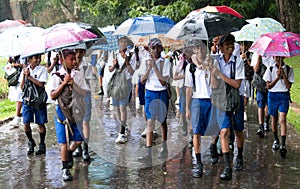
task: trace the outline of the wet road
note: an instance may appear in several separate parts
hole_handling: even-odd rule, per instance
[[[192,152],[187,146],[188,137],[182,137],[179,119],[170,111],[168,144],[169,156],[166,161],[159,160],[156,156],[161,146],[159,137],[154,144],[153,153],[153,167],[149,168],[138,162],[137,157],[145,153],[145,139],[139,136],[145,126],[145,122],[140,114],[135,114],[133,102],[128,111],[130,134],[129,141],[123,145],[114,143],[120,125],[116,120],[116,112],[110,107],[108,99],[95,96],[93,103],[93,117],[91,123],[91,132],[90,147],[92,160],[89,164],[82,162],[81,158],[76,158],[72,171],[75,180],[68,182],[63,182],[61,178],[61,171],[60,148],[56,141],[55,130],[53,123],[53,107],[49,107],[46,142],[48,152],[43,156],[26,156],[27,140],[22,128],[11,129],[8,125],[2,125],[0,131],[1,144],[0,149],[0,188],[97,188],[296,188],[300,188],[300,136],[296,134],[292,127],[288,125],[287,147],[288,153],[286,159],[282,159],[278,152],[273,152],[271,148],[273,140],[273,135],[270,131],[263,140],[256,136],[256,114],[255,105],[248,105],[248,121],[245,126],[244,170],[240,172],[233,172],[232,181],[223,181],[218,178],[223,169],[223,160],[221,156],[218,164],[212,166],[209,161],[209,149],[210,137],[203,137],[202,160],[204,164],[204,176],[200,178],[193,178],[190,173],[193,166]],[[33,125],[33,136],[37,143],[39,140],[37,126]]]

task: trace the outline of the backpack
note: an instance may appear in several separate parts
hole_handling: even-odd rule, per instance
[[[44,87],[39,87],[37,86],[28,79],[26,79],[25,82],[24,87],[22,90],[22,94],[23,103],[29,106],[30,106],[34,109],[39,109],[46,106],[46,104],[48,97],[47,92],[46,92]]]
[[[264,93],[268,91],[266,87],[266,83],[263,79],[263,77],[267,68],[264,64],[261,63],[260,65],[260,69],[258,73],[254,73],[252,83],[253,87],[257,89],[257,90],[262,92]]]
[[[109,81],[107,86],[107,90],[108,96],[113,98],[117,100],[122,100],[128,97],[129,89],[129,87],[127,81],[126,74],[124,71],[126,64],[125,62],[121,68],[122,69],[117,69],[113,74]]]
[[[84,96],[81,95],[76,88],[73,87],[73,88],[69,85],[65,85],[62,92],[58,97],[58,103],[65,117],[68,119],[69,123],[72,123],[81,122],[86,112],[86,108],[85,103],[83,99]],[[57,72],[53,74],[55,74],[61,78],[61,80],[63,80],[65,75],[61,75]],[[65,120],[59,120],[62,122]]]
[[[7,80],[9,88],[11,86],[15,86],[20,82],[18,81],[21,73],[21,68],[19,67],[17,67],[15,72],[9,75],[5,72],[4,78]]]
[[[213,87],[212,89],[211,100],[214,105],[219,109],[225,111],[231,111],[235,113],[237,113],[239,110],[240,102],[240,98],[239,89],[237,89],[231,86],[225,82],[220,82],[220,83],[219,87],[215,89]],[[235,60],[231,65],[230,79],[235,79],[236,65],[236,59],[237,57],[235,55]],[[226,92],[224,96],[224,91]]]

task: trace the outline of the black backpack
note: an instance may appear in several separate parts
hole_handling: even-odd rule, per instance
[[[263,79],[263,77],[267,68],[264,64],[261,63],[260,65],[260,69],[258,73],[254,73],[252,83],[253,87],[257,89],[257,90],[262,92],[264,93],[268,91],[266,87],[266,83]]]

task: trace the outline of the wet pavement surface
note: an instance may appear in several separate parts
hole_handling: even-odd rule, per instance
[[[73,181],[63,182],[61,176],[61,170],[60,147],[57,143],[56,139],[53,114],[54,108],[50,105],[49,110],[46,141],[47,149],[46,155],[39,156],[26,154],[27,142],[25,134],[22,128],[12,128],[7,124],[0,126],[0,188],[99,188],[177,188],[300,188],[300,138],[292,126],[288,126],[287,147],[288,153],[285,159],[281,157],[278,151],[272,151],[273,136],[272,132],[268,132],[262,140],[256,134],[257,128],[256,119],[257,115],[256,108],[254,104],[248,106],[248,120],[245,124],[244,167],[243,171],[238,172],[234,171],[230,181],[221,181],[219,176],[223,170],[223,159],[220,155],[219,164],[211,165],[209,158],[209,145],[212,137],[203,137],[202,144],[202,161],[204,165],[204,174],[202,178],[192,178],[191,171],[193,164],[193,152],[187,147],[189,136],[182,136],[179,118],[175,117],[174,113],[170,110],[168,123],[169,129],[168,140],[169,157],[165,160],[161,160],[156,157],[161,147],[161,141],[160,136],[153,144],[153,167],[146,167],[136,159],[145,153],[145,139],[140,136],[146,125],[142,115],[135,112],[133,101],[128,110],[128,124],[131,129],[127,144],[115,144],[115,139],[120,128],[115,111],[110,105],[108,99],[95,95],[93,101],[93,117],[91,121],[90,148],[91,162],[87,163],[80,158],[75,158],[75,163],[71,171],[74,177]],[[36,142],[39,143],[38,127],[32,123],[33,136]],[[234,159],[238,149],[234,149]],[[157,132],[160,133],[157,123]]]

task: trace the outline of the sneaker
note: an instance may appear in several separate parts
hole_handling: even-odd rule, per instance
[[[34,140],[32,141],[28,141],[27,155],[30,155],[34,153],[34,148],[36,145],[35,141]]]
[[[264,138],[264,132],[262,128],[259,128],[257,131],[256,135],[260,136],[258,137],[260,138]]]
[[[72,174],[71,174],[69,169],[65,168],[66,169],[62,169],[62,175],[63,181],[69,181],[73,180],[73,178]]]
[[[273,143],[272,148],[274,150],[278,150],[280,146],[279,143],[280,142],[275,140]]]
[[[14,118],[9,124],[11,127],[16,128],[20,127],[22,125],[21,121],[21,117],[15,116]]]
[[[220,176],[220,179],[225,180],[230,180],[232,177],[232,169],[228,167],[226,167],[223,172]]]
[[[82,153],[82,157],[83,161],[90,161],[90,159],[91,159],[89,155],[88,150],[83,150]]]
[[[82,148],[80,144],[73,152],[73,154],[72,152],[73,157],[80,157],[82,153]]]
[[[104,95],[104,92],[101,88],[98,93],[98,95]]]
[[[123,134],[119,133],[117,139],[116,137],[115,143],[118,143],[123,144],[127,142],[127,136],[126,138],[125,134]]]
[[[265,122],[264,125],[264,131],[269,132],[270,131],[269,124],[270,123]]]
[[[280,146],[279,151],[282,157],[285,158],[286,156],[287,151],[285,146],[281,145]]]
[[[210,152],[211,156],[210,160],[212,164],[214,164],[218,163],[218,159],[219,159],[217,151],[217,146],[215,144],[211,144],[210,147]]]
[[[67,165],[70,170],[73,166],[73,156],[71,151],[68,151],[67,154]]]
[[[235,163],[235,165],[234,170],[237,171],[241,171],[243,168],[243,158],[241,157],[237,157]]]
[[[158,158],[163,159],[163,158],[167,158],[168,156],[168,149],[166,148],[161,148],[161,149],[158,155]]]
[[[46,147],[45,143],[40,143],[38,147],[38,149],[35,154],[38,155],[46,154]]]
[[[196,166],[192,171],[192,176],[195,178],[201,178],[203,175],[203,164],[201,163],[197,163]]]

